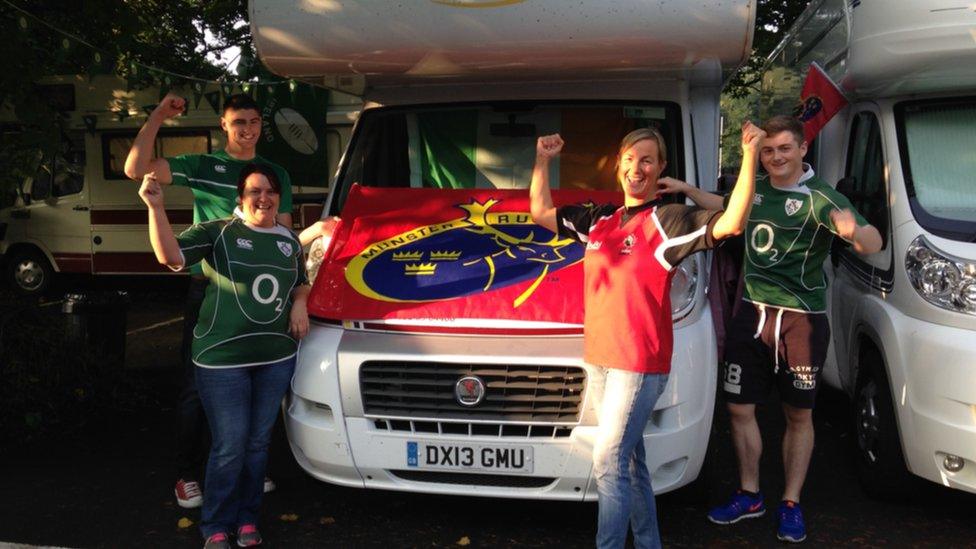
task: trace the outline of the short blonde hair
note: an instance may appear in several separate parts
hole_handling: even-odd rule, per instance
[[[618,152],[618,166],[620,156],[628,149],[638,142],[647,139],[654,141],[658,149],[658,160],[662,163],[666,161],[667,153],[667,148],[664,137],[657,128],[648,127],[636,129],[630,132],[622,138]]]

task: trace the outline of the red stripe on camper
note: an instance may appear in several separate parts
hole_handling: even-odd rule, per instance
[[[92,255],[85,253],[53,253],[52,256],[57,265],[60,272],[73,273],[90,273],[92,269]]]
[[[94,254],[93,259],[94,272],[101,274],[156,274],[160,273],[173,274],[172,270],[165,266],[158,263],[153,253],[139,252],[105,252]]]
[[[127,209],[125,210],[94,210],[90,212],[90,223],[93,225],[144,225],[148,224],[148,217],[146,209]],[[191,209],[167,209],[167,215],[171,224],[191,224],[193,221],[193,213]]]

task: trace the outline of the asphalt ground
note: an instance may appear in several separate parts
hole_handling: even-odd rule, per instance
[[[119,374],[133,381],[127,385],[147,392],[146,405],[104,411],[73,426],[0,449],[0,542],[69,547],[201,547],[198,529],[199,511],[179,509],[173,498],[173,411],[179,375],[177,364],[183,286],[178,281],[136,283],[129,312],[126,364]],[[265,497],[260,528],[269,547],[592,547],[596,520],[596,504],[437,496],[343,488],[322,483],[306,475],[294,462],[279,423],[272,443],[270,473],[279,488]],[[803,499],[809,534],[808,547],[976,547],[976,495],[949,490],[925,481],[912,488],[913,497],[900,503],[870,500],[859,488],[851,458],[850,408],[842,394],[824,389],[815,412],[816,447]],[[758,411],[767,446],[762,460],[762,484],[770,511],[764,517],[728,526],[711,525],[704,517],[709,506],[723,500],[734,487],[735,465],[729,439],[727,418],[720,408],[710,448],[714,477],[703,498],[690,493],[661,495],[657,500],[663,541],[667,547],[783,547],[775,538],[775,498],[783,487],[779,446],[783,424],[778,402],[770,402]],[[47,307],[53,317],[61,313],[55,302]]]

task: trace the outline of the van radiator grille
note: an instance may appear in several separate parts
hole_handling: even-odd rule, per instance
[[[376,416],[409,417],[436,419],[458,419],[494,421],[559,422],[573,423],[578,421],[586,377],[585,370],[581,367],[563,366],[499,365],[385,361],[367,361],[361,365],[360,378],[365,414]],[[483,380],[487,389],[484,400],[476,406],[466,407],[459,404],[455,396],[455,384],[463,376],[477,376]]]

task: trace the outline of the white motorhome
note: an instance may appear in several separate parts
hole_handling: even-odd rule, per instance
[[[66,118],[59,141],[43,153],[35,175],[23,181],[14,204],[0,211],[0,258],[4,259],[6,276],[11,287],[25,294],[41,294],[58,273],[110,275],[173,274],[156,262],[148,241],[145,208],[137,194],[137,188],[123,173],[125,159],[134,138],[146,118],[145,108],[158,104],[158,89],[126,91],[126,82],[116,77],[61,76],[44,79],[39,88],[58,102]],[[223,147],[224,134],[219,128],[219,117],[205,100],[191,107],[184,115],[168,122],[161,130],[156,142],[156,155],[165,156],[216,151]],[[356,97],[333,93],[330,103],[326,141],[316,154],[327,154],[333,170],[336,166],[360,105]],[[167,192],[167,208],[178,231],[192,222],[193,196],[187,188],[174,188]],[[321,208],[310,204],[301,212],[297,196],[295,222],[304,227],[302,218],[317,219]],[[327,174],[323,174],[321,186],[295,188],[296,195],[325,196]],[[9,108],[0,117],[5,131],[16,131],[19,122]],[[204,92],[218,91],[216,83]]]
[[[824,374],[827,382],[846,391],[854,400],[853,417],[860,481],[871,494],[889,495],[909,487],[907,470],[930,481],[976,493],[976,243],[976,195],[973,184],[976,156],[976,7],[961,0],[901,0],[896,4],[883,0],[821,0],[813,1],[771,56],[763,87],[768,96],[796,101],[807,63],[817,61],[852,101],[821,132],[811,154],[816,170],[839,189],[884,236],[883,250],[864,258],[847,249],[834,250],[829,299],[833,345]],[[788,101],[773,110],[792,107]]]
[[[722,3],[625,0],[614,2],[431,0],[397,3],[375,0],[323,2],[251,0],[251,31],[263,63],[279,75],[362,92],[366,103],[329,193],[326,213],[341,216],[351,186],[440,188],[527,189],[533,164],[536,136],[559,131],[574,150],[552,166],[551,180],[558,189],[618,190],[613,174],[617,143],[628,130],[649,125],[658,126],[670,144],[667,173],[713,190],[718,171],[719,97],[723,82],[750,53],[756,3],[749,0]],[[298,463],[317,479],[346,486],[437,493],[544,499],[595,500],[590,455],[597,426],[592,399],[586,389],[591,367],[582,363],[581,325],[527,321],[357,318],[328,318],[312,306],[312,328],[303,345],[284,414],[289,440]],[[664,493],[692,482],[699,474],[709,439],[717,375],[715,334],[704,294],[706,278],[702,253],[685,260],[674,277],[672,297],[675,340],[671,378],[644,433],[655,491]],[[465,376],[479,376],[487,386],[486,406],[463,406],[454,386]],[[431,459],[433,455],[518,456],[525,461]],[[311,301],[332,289],[316,283]]]

